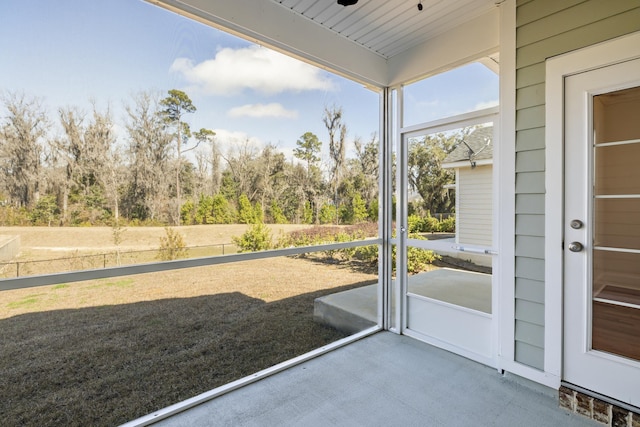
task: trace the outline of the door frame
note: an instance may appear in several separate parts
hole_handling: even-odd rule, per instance
[[[545,336],[544,369],[551,382],[558,389],[562,380],[563,348],[564,262],[563,257],[564,201],[564,82],[566,77],[634,59],[640,58],[640,31],[549,59],[546,63],[545,116],[545,186],[546,190],[545,197]]]
[[[495,159],[500,143],[500,107],[492,107],[398,129],[396,143],[397,162],[396,181],[397,196],[396,201],[396,238],[391,241],[397,245],[396,268],[397,273],[395,291],[395,324],[400,326],[400,333],[463,356],[488,366],[498,368],[499,344],[499,322],[501,314],[499,308],[500,288],[499,283],[500,271],[499,256],[493,256],[492,293],[492,314],[487,316],[490,330],[489,337],[489,351],[481,352],[455,343],[418,332],[408,327],[408,318],[409,314],[408,297],[407,251],[412,242],[417,247],[416,241],[409,242],[407,218],[408,214],[408,205],[407,192],[398,189],[408,189],[408,140],[413,137],[458,129],[463,127],[492,122],[494,130],[493,135],[494,152],[492,193],[493,203],[492,237],[494,255],[499,255],[499,227],[502,216],[498,207],[500,200],[499,172],[500,166]],[[461,316],[464,316],[464,309],[460,309]]]

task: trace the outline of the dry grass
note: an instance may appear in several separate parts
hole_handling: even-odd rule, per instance
[[[113,229],[109,227],[0,227],[0,235],[20,235],[22,248],[33,255],[29,258],[39,258],[34,255],[46,254],[49,259],[54,254],[63,255],[70,252],[77,251],[81,253],[93,253],[97,251],[112,250],[116,249],[113,239]],[[239,236],[246,231],[248,225],[238,224],[230,225],[202,225],[173,227],[177,231],[183,235],[187,246],[200,246],[231,243],[231,236]],[[157,249],[159,245],[159,238],[165,235],[165,227],[124,227],[120,250],[127,251]],[[306,225],[283,224],[269,226],[275,239],[282,233],[310,227]]]
[[[94,426],[120,424],[301,354],[341,338],[343,334],[313,322],[313,299],[323,295],[374,282],[377,276],[342,265],[317,263],[297,258],[281,257],[238,263],[2,292],[0,308],[0,417],[3,426]]]
[[[165,227],[125,227],[121,234],[122,240],[117,247],[114,242],[113,229],[109,227],[0,227],[0,240],[15,236],[20,236],[21,248],[17,257],[11,260],[1,260],[8,264],[0,264],[0,278],[35,275],[153,262],[158,261],[158,250],[160,246],[160,238],[165,236]],[[236,244],[231,244],[233,236],[241,236],[249,226],[241,224],[207,225],[172,227],[183,237],[187,249],[186,257],[191,258],[222,255],[236,252]],[[280,225],[269,225],[274,241],[289,232],[309,228],[308,225],[284,224]]]

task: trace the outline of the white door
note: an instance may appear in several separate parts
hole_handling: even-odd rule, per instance
[[[421,190],[438,186],[437,176],[430,167],[438,156],[432,154],[448,144],[455,146],[478,143],[481,150],[486,141],[483,136],[492,131],[497,111],[488,110],[443,126],[441,122],[432,127],[427,127],[402,134],[398,151],[397,227],[398,247],[396,262],[397,279],[400,284],[398,300],[401,304],[401,331],[405,334],[490,366],[496,366],[493,312],[494,302],[493,281],[490,273],[492,260],[492,248],[473,247],[477,252],[459,252],[454,234],[447,236],[416,229],[418,221],[428,222],[432,211],[427,212]],[[492,208],[493,179],[488,184],[490,190],[486,192],[486,177],[485,166],[479,165],[468,174],[468,181],[476,180],[468,185],[469,195],[467,204],[475,203],[478,211]],[[432,251],[443,257],[439,265],[445,267],[435,269],[415,267],[423,255],[423,251]],[[492,237],[491,214],[488,224],[484,225]],[[477,265],[465,264],[469,259],[473,259]],[[454,193],[449,195],[455,203]],[[479,127],[472,132],[468,133],[475,126]],[[493,126],[490,130],[482,128]],[[477,234],[484,234],[484,229]]]
[[[640,58],[568,77],[565,81],[565,129],[564,326],[563,380],[581,387],[635,406],[640,406]]]

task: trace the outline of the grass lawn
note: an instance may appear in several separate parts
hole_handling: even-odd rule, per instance
[[[2,426],[112,426],[131,420],[304,353],[343,337],[338,331],[316,324],[312,319],[314,299],[323,295],[375,282],[377,275],[345,265],[314,262],[300,258],[279,257],[238,263],[1,292],[0,305],[0,418]]]

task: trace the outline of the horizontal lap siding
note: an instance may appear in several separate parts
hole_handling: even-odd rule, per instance
[[[458,198],[457,202],[458,222],[457,226],[459,243],[488,247],[492,247],[492,221],[493,217],[492,206],[492,166],[479,166],[475,168],[460,168],[458,176],[459,181],[457,192]]]
[[[518,362],[540,369],[544,369],[544,241],[545,147],[545,62],[547,58],[640,30],[640,0],[517,0],[516,59],[516,241],[515,357]]]

